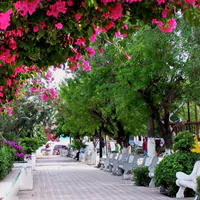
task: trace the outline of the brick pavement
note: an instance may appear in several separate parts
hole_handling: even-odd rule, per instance
[[[73,160],[65,158],[59,158],[57,159],[48,157],[50,158],[38,160],[37,164],[37,168],[34,174],[34,191],[24,191],[19,193],[19,200],[127,200],[171,200],[173,199],[160,194],[157,189],[146,188],[133,185],[133,182],[126,180],[122,180],[122,177],[113,176],[112,174],[108,173],[96,168],[93,166],[89,166],[83,163],[78,162],[74,162]]]

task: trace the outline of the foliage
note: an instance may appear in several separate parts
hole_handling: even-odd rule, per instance
[[[85,148],[86,147],[85,143],[81,142],[83,141],[77,140],[73,140],[71,144],[70,143],[70,147],[75,149],[80,150],[81,148]]]
[[[38,138],[39,144],[39,146],[41,146],[47,143],[47,141],[48,141],[44,131],[44,129],[42,125],[37,125],[36,127],[35,125],[34,133],[34,137]]]
[[[2,87],[2,92],[1,99],[6,103],[6,99],[11,100],[15,95],[16,88],[28,77],[30,77],[29,73],[34,73],[40,69],[45,70],[50,66],[59,66],[68,59],[69,65],[72,70],[78,67],[83,67],[86,71],[90,67],[85,59],[91,55],[90,41],[93,41],[100,32],[106,32],[106,38],[123,37],[137,31],[138,25],[147,24],[151,24],[153,27],[157,25],[164,32],[171,32],[176,26],[175,16],[174,12],[181,11],[185,19],[190,19],[191,23],[198,24],[199,22],[198,17],[199,11],[195,4],[195,1],[182,1],[178,5],[176,1],[157,1],[153,0],[147,1],[131,0],[109,1],[103,0],[99,1],[93,0],[77,1],[40,1],[36,0],[28,1],[4,1],[0,3],[0,11],[2,11],[0,21],[0,27],[3,33],[1,33],[1,64],[2,62],[0,84]]]
[[[173,146],[175,150],[186,151],[190,151],[190,149],[192,149],[195,142],[194,143],[194,139],[193,134],[188,131],[183,131],[185,132],[179,132],[173,139]]]
[[[137,168],[132,171],[134,178],[134,183],[139,186],[149,186],[149,184],[151,180],[152,179],[148,176],[149,172],[148,167],[139,167]]]
[[[5,146],[0,148],[0,180],[1,180],[11,171],[15,157],[15,153],[14,149],[10,148],[12,147]]]
[[[197,189],[196,193],[200,198],[200,176],[197,176],[197,180],[196,178],[197,184]]]
[[[200,154],[184,151],[178,151],[176,152],[163,158],[163,160],[156,166],[155,171],[155,183],[157,187],[162,186],[166,189],[169,196],[174,197],[176,194],[178,190],[178,186],[176,186],[176,172],[180,171],[189,174],[191,173],[195,163],[198,160],[200,160]],[[187,192],[185,195],[188,196]],[[191,193],[191,191],[188,192]]]
[[[38,138],[21,138],[20,140],[20,144],[24,149],[24,153],[26,154],[30,154],[36,151],[40,145],[39,146],[39,142]]]
[[[75,72],[75,76],[71,80],[67,80],[67,84],[63,84],[59,96],[64,99],[62,107],[67,104],[66,108],[62,109],[67,111],[63,115],[63,128],[66,132],[70,132],[69,130],[81,128],[81,132],[92,132],[101,122],[104,126],[105,132],[111,136],[118,137],[118,132],[124,132],[124,135],[146,134],[146,125],[147,120],[150,116],[155,120],[158,132],[165,140],[165,144],[168,148],[172,148],[172,140],[170,128],[170,113],[174,111],[177,107],[177,103],[186,99],[185,91],[189,89],[187,75],[183,69],[186,68],[185,64],[186,60],[184,55],[187,49],[182,44],[184,39],[178,36],[178,32],[165,35],[158,30],[144,25],[135,35],[120,40],[114,39],[112,45],[107,41],[104,54],[98,53],[91,59],[92,70],[86,74],[80,72]],[[119,48],[132,57],[126,60],[123,55],[119,52]],[[93,48],[97,51],[98,47],[94,45]],[[88,126],[84,127],[87,121]],[[99,39],[100,42],[105,40]]]

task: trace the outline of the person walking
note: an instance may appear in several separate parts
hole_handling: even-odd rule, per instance
[[[143,143],[143,150],[144,156],[147,156],[147,140],[145,136]]]

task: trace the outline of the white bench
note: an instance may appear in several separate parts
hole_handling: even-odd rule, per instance
[[[111,161],[112,163],[116,156],[116,153],[111,153],[109,156],[109,158],[106,158],[104,161],[104,165],[103,170],[105,171],[109,171],[109,168]]]
[[[195,191],[195,193],[197,188],[197,184],[196,180],[197,176],[200,176],[200,161],[197,161],[194,166],[192,173],[189,175],[186,174],[182,172],[177,172],[176,175],[177,179],[176,181],[176,185],[179,186],[179,189],[176,195],[176,198],[184,198],[184,192],[186,188],[189,188]],[[196,199],[198,199],[197,195],[195,198]]]
[[[127,162],[123,162],[125,163],[119,165],[118,168],[117,174],[118,176],[123,175],[123,178],[126,179],[130,179],[131,177],[131,170],[138,167],[138,163],[137,162],[140,157],[137,155],[129,155]]]
[[[121,153],[116,153],[114,159],[112,159],[109,163],[109,170],[107,171],[112,172],[112,169],[116,162],[119,160]]]
[[[154,177],[154,171],[156,166],[159,161],[158,157],[156,156],[154,156],[149,167],[148,168],[149,172],[148,176],[152,179],[151,180],[149,184],[149,187],[152,188],[156,187],[155,186]]]
[[[119,165],[121,165],[126,162],[127,162],[128,158],[128,154],[123,154],[121,153],[116,161],[113,162],[112,173],[114,175],[116,175],[119,168]]]

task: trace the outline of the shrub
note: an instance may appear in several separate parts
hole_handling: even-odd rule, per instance
[[[8,147],[12,148],[15,153],[15,157],[14,160],[17,161],[23,161],[24,159],[24,152],[23,152],[24,150],[25,149],[13,141],[4,141],[4,145],[8,146]]]
[[[23,138],[21,139],[20,140],[20,144],[24,149],[24,153],[26,154],[30,154],[34,152],[38,149],[40,145],[39,144],[39,140],[36,138]]]
[[[174,142],[173,146],[175,150],[186,151],[190,151],[190,149],[192,149],[195,142],[194,143],[194,138],[192,134],[188,131],[183,131],[185,132],[179,132],[173,139],[173,144]]]
[[[190,149],[193,147],[194,141],[193,135],[187,131],[183,132],[179,132],[173,139],[174,145],[173,144],[174,148],[178,151],[168,156],[164,157],[162,161],[156,166],[155,171],[155,182],[156,186],[163,186],[167,191],[168,195],[172,197],[175,196],[178,190],[178,186],[176,186],[176,172],[180,171],[189,174],[191,173],[195,163],[198,160],[200,160],[200,154],[196,153],[190,152]],[[190,196],[192,192],[193,191],[189,189],[185,191],[185,196]]]
[[[200,176],[198,176],[197,179],[197,189],[196,193],[200,198]]]
[[[6,146],[1,148],[0,149],[0,180],[1,180],[11,171],[15,157],[15,150],[10,147]]]
[[[156,186],[162,186],[166,189],[169,196],[174,197],[176,194],[178,190],[178,186],[176,186],[176,172],[180,171],[186,173],[186,174],[190,174],[191,173],[195,163],[198,160],[200,160],[200,154],[196,153],[180,151],[177,152],[165,157],[156,167],[155,170],[155,182]],[[188,196],[188,194],[185,194],[185,196]]]
[[[134,181],[136,185],[141,186],[149,186],[149,184],[151,180],[151,179],[148,175],[149,172],[148,167],[139,167],[135,169],[132,172],[134,176]]]

